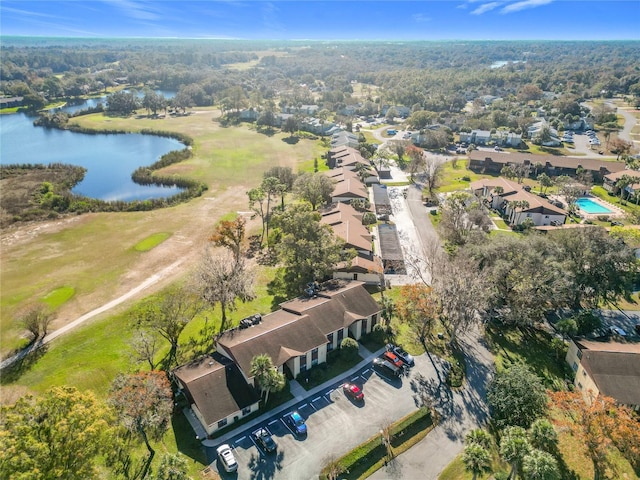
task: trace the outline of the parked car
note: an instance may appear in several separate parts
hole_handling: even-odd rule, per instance
[[[404,350],[402,347],[391,344],[386,345],[387,350],[392,352],[400,358],[403,363],[411,367],[415,365],[415,362],[413,356]]]
[[[388,375],[398,377],[402,374],[402,368],[396,367],[395,365],[384,359],[379,357],[373,358],[373,368],[384,375]]]
[[[268,430],[265,428],[260,428],[251,434],[251,437],[258,446],[263,450],[268,453],[274,452],[277,448],[276,444]]]
[[[612,334],[622,336],[627,336],[627,334],[622,328],[615,326],[611,326],[608,330],[610,334]]]
[[[394,365],[399,368],[401,368],[405,365],[402,361],[394,352],[390,351],[385,351],[382,356],[385,359]]]
[[[307,427],[305,422],[301,415],[297,411],[293,411],[284,416],[283,419],[284,423],[298,436],[303,436],[307,434]]]
[[[217,452],[219,464],[221,464],[223,468],[226,472],[233,472],[237,471],[238,465],[232,450],[228,444],[223,444],[217,448]]]
[[[364,394],[359,386],[355,384],[349,383],[345,383],[343,386],[343,392],[348,396],[354,400],[358,401],[362,401],[364,398]]]

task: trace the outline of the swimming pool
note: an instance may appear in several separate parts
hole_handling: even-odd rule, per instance
[[[599,203],[594,201],[591,198],[583,197],[576,200],[576,205],[587,214],[609,214],[613,213],[613,212]]]

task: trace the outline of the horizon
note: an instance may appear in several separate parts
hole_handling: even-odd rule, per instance
[[[640,3],[636,0],[454,0],[432,1],[322,1],[252,0],[236,1],[110,0],[72,1],[5,0],[0,5],[0,24],[1,38],[15,37],[105,39],[243,40],[264,41],[383,41],[404,42],[435,41],[632,41],[640,39],[637,22],[640,18]]]

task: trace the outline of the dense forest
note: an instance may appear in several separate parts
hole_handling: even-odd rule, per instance
[[[98,93],[123,82],[182,92],[190,97],[194,105],[211,105],[229,97],[234,86],[242,106],[259,106],[275,98],[280,103],[297,104],[320,103],[322,108],[332,111],[363,101],[361,97],[354,98],[352,84],[358,82],[372,86],[365,99],[435,112],[459,111],[468,100],[483,95],[506,97],[519,95],[525,86],[560,95],[568,95],[578,100],[618,94],[640,97],[640,44],[633,42],[472,42],[263,42],[219,40],[117,40],[4,38],[1,50],[0,90],[5,95],[23,96],[36,107],[56,99]],[[534,89],[530,100],[539,99],[538,90]]]

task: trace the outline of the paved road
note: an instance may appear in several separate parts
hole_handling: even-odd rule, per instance
[[[452,392],[446,388],[439,388],[436,382],[429,382],[427,387],[435,401],[435,407],[441,416],[441,421],[423,440],[407,451],[397,457],[385,467],[377,471],[369,478],[375,480],[405,479],[410,480],[426,480],[437,479],[442,470],[463,450],[464,437],[467,432],[484,424],[489,417],[485,401],[487,384],[493,374],[494,368],[493,357],[482,340],[480,333],[477,329],[460,339],[464,351],[467,368],[467,379],[463,389]]]
[[[637,121],[635,116],[623,108],[615,105],[613,99],[609,99],[604,102],[616,108],[616,112],[623,116],[625,120],[623,128],[618,134],[619,137],[626,141],[634,142],[635,147],[640,147],[640,139],[637,135],[633,136],[631,132]]]

